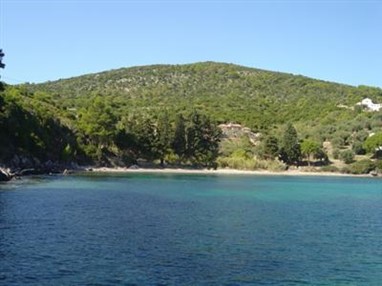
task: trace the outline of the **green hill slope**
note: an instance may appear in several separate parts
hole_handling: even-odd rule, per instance
[[[79,162],[83,161],[84,157],[78,147],[75,134],[58,115],[60,110],[46,100],[44,96],[39,97],[40,93],[30,93],[25,89],[5,86],[0,82],[0,166],[5,163],[9,167],[16,169],[23,169],[36,166],[43,171],[45,167],[51,170],[59,166],[58,162],[67,163],[74,160]]]
[[[223,63],[205,62],[185,65],[159,65],[125,68],[38,84],[27,84],[19,86],[8,86],[0,94],[0,130],[2,138],[0,145],[0,163],[15,161],[15,155],[27,157],[29,161],[88,162],[110,165],[132,164],[138,158],[153,160],[208,164],[218,156],[216,147],[218,131],[215,124],[234,122],[250,128],[255,132],[279,137],[286,123],[291,123],[296,127],[300,141],[309,138],[321,144],[325,141],[331,141],[331,150],[352,149],[362,152],[362,144],[371,132],[379,132],[382,126],[382,112],[367,112],[355,104],[367,96],[375,102],[382,102],[382,89],[364,86],[356,87],[278,72],[274,72]],[[226,156],[245,153],[247,157],[256,156],[256,151],[234,153],[234,148],[243,148],[233,144],[220,152]],[[177,134],[183,138],[174,138]],[[251,147],[246,143],[246,150]]]
[[[101,95],[112,105],[118,115],[137,113],[148,113],[157,114],[158,110],[165,108],[172,110],[174,114],[190,110],[194,108],[209,114],[219,122],[226,122],[231,121],[238,122],[256,130],[268,129],[270,126],[288,121],[294,122],[312,120],[321,121],[333,112],[347,113],[346,109],[337,106],[353,106],[358,101],[367,96],[377,101],[382,99],[382,90],[377,88],[363,87],[355,87],[312,79],[284,73],[272,72],[229,64],[209,62],[184,65],[160,65],[125,68],[30,86],[34,90],[45,91],[53,95],[54,100],[62,107],[68,109],[85,107],[92,96]],[[351,118],[352,116],[340,115]]]

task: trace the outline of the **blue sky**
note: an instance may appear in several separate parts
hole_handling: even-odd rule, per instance
[[[179,64],[203,61],[214,61],[234,63],[247,66],[304,75],[315,78],[355,85],[368,85],[382,87],[382,1],[254,1],[135,1],[121,0],[117,1],[29,0],[0,0],[0,46],[6,54],[3,60],[6,64],[6,69],[0,71],[3,80],[8,83],[41,82],[123,67],[154,64]]]

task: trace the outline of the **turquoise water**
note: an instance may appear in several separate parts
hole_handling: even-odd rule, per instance
[[[373,178],[251,176],[227,176],[126,174],[122,175],[95,175],[25,179],[0,185],[0,285],[382,285],[382,180]]]

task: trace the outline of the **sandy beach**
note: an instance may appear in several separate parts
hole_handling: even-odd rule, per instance
[[[207,169],[193,169],[171,168],[142,168],[134,169],[118,167],[114,168],[101,167],[99,168],[90,168],[93,172],[104,173],[147,173],[170,174],[203,174],[210,175],[208,174],[226,175],[255,175],[278,176],[330,176],[353,177],[373,177],[369,174],[359,175],[338,173],[328,172],[311,172],[299,170],[289,170],[285,171],[275,172],[264,170],[259,170],[253,171],[247,170],[225,169],[219,169],[215,170]]]

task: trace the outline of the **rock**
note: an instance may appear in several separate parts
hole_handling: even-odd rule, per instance
[[[132,165],[127,169],[139,169],[139,166],[137,165]]]
[[[19,172],[18,175],[22,176],[29,175],[35,175],[39,173],[38,171],[37,171],[33,168],[27,168],[29,169],[24,169]]]
[[[8,165],[14,169],[19,170],[21,169],[36,168],[41,164],[40,160],[34,157],[23,155],[19,155],[15,154],[9,162],[9,164]]]
[[[66,169],[63,171],[63,175],[68,175],[73,173],[73,171]]]
[[[376,171],[371,171],[369,174],[374,177],[378,176],[378,172]]]
[[[7,171],[3,169],[0,169],[0,181],[7,181],[11,180],[13,176]]]

